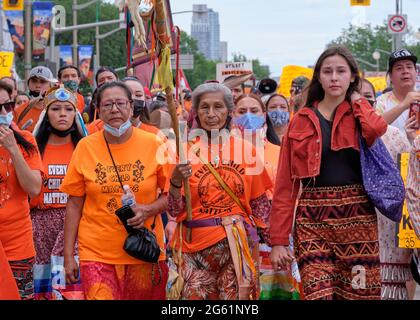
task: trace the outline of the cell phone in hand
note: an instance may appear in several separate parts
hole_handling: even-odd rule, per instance
[[[417,126],[416,124],[415,128],[418,129],[420,128],[420,101],[416,101],[410,105],[409,118],[416,116],[417,122]]]

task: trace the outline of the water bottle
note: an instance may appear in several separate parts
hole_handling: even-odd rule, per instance
[[[136,201],[135,197],[133,193],[128,185],[124,185],[123,188],[124,194],[123,194],[121,199],[122,203],[124,206],[127,205],[131,207],[133,207],[136,205]]]

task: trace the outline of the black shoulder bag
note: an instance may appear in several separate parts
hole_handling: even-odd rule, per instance
[[[126,205],[118,209],[117,209],[115,213],[123,224],[128,234],[124,244],[123,248],[127,254],[137,259],[152,263],[156,263],[158,261],[161,251],[156,239],[156,235],[145,227],[141,227],[140,229],[135,229],[127,224],[127,220],[136,216],[130,206]],[[123,185],[114,160],[108,143],[104,136],[107,147],[120,184],[123,191]],[[156,215],[151,226],[153,231],[155,227]]]

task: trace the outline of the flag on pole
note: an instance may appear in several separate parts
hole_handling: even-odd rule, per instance
[[[187,89],[191,91],[191,89],[187,79],[182,68],[180,68],[179,71],[179,85],[182,90]]]

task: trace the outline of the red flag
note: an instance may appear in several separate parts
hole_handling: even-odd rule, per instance
[[[180,68],[179,73],[179,85],[181,89],[182,90],[187,89],[191,91],[191,89],[186,77],[183,71],[184,70]]]

